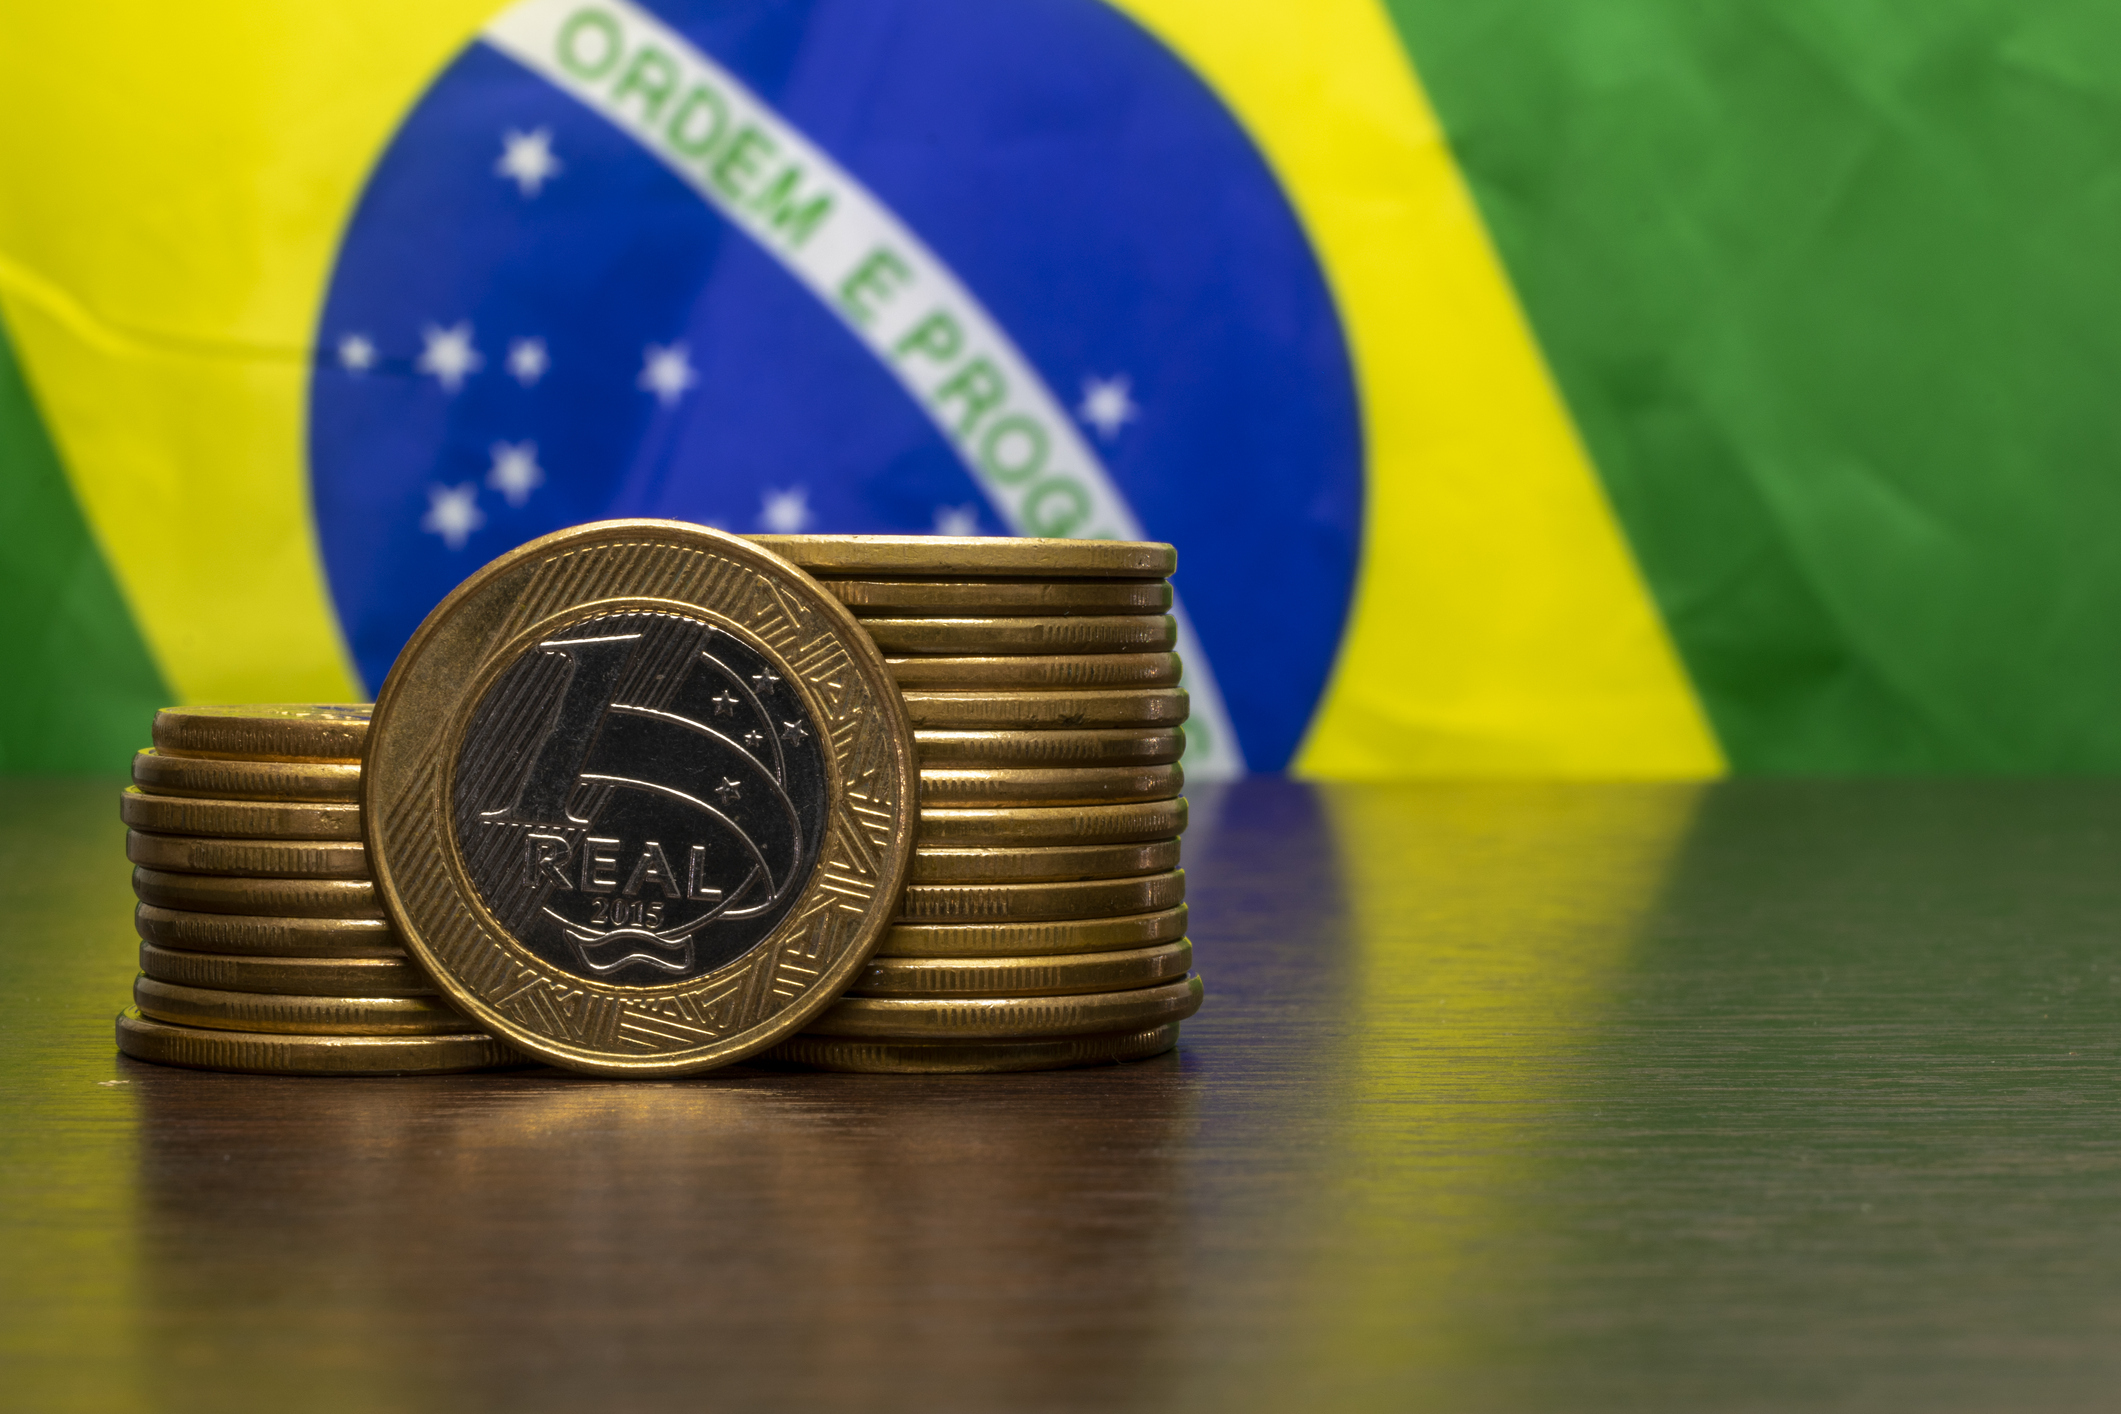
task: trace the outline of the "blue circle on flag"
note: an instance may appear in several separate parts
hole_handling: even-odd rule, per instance
[[[629,134],[493,45],[475,41],[436,79],[382,154],[345,234],[319,325],[308,437],[316,519],[331,590],[359,669],[372,690],[425,614],[473,569],[523,541],[584,520],[655,515],[747,531],[1011,534],[924,408],[822,300]],[[1363,513],[1359,412],[1343,333],[1316,259],[1279,185],[1245,134],[1202,80],[1145,31],[1098,0],[727,0],[662,3],[625,10],[651,14],[732,74],[892,210],[992,314],[1078,426],[1148,535],[1180,547],[1179,591],[1251,769],[1280,770],[1295,750],[1331,669],[1352,591]]]

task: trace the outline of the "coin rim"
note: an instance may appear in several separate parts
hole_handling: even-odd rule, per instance
[[[406,956],[396,932],[379,910],[372,915],[352,917],[309,917],[285,915],[219,913],[205,910],[172,908],[139,900],[134,911],[134,927],[140,938],[166,950],[204,952],[227,956],[349,958],[353,957]],[[197,947],[156,935],[164,927],[181,930],[189,918],[214,920],[237,935],[249,931],[265,934],[281,929],[293,934],[289,947],[230,952],[224,938],[218,947]],[[332,935],[344,935],[340,948],[351,947],[354,951],[333,951]]]
[[[925,807],[1057,807],[1146,802],[1175,798],[1183,794],[1185,777],[1179,761],[1152,765],[1003,767],[939,766],[921,770],[921,804]]]
[[[402,951],[393,956],[347,957],[309,957],[216,953],[165,947],[144,938],[139,943],[138,969],[142,975],[162,983],[225,991],[331,997],[435,996],[426,974]],[[239,974],[264,973],[272,976],[276,985],[250,985],[224,981],[199,981],[169,974],[182,969],[205,969],[219,965]],[[311,979],[331,974],[334,969],[352,969],[355,979],[341,986],[337,977],[328,983]],[[385,977],[360,977],[363,972],[392,974]],[[365,990],[378,986],[391,990]]]
[[[1104,917],[1124,917],[1163,911],[1185,901],[1185,869],[1176,868],[1163,872],[1115,878],[1030,882],[908,884],[899,898],[897,923],[964,923],[1063,921]],[[952,898],[964,906],[976,903],[1005,910],[980,916],[948,915],[908,916],[903,910],[918,899],[933,908]],[[1162,905],[1134,904],[1112,911],[1083,901],[1105,896],[1125,896],[1131,891],[1151,900],[1173,890],[1177,896]],[[1093,909],[1089,913],[1067,911],[1085,906]]]
[[[1183,727],[1169,725],[1131,727],[1030,729],[966,729],[918,728],[914,732],[916,753],[923,769],[989,768],[1056,769],[1098,766],[1157,766],[1180,762],[1185,746]],[[1095,754],[1100,747],[1130,745],[1143,753],[1115,758]],[[1077,755],[1038,755],[1041,748],[1064,752],[1075,747]],[[939,740],[935,738],[977,738],[981,740]]]
[[[803,1035],[791,1038],[764,1058],[775,1063],[821,1071],[852,1074],[996,1074],[1059,1070],[1138,1062],[1169,1054],[1179,1044],[1182,1022],[1174,1021],[1139,1030],[1071,1036],[968,1040],[917,1040]],[[787,1051],[825,1052],[857,1048],[900,1058],[897,1064],[862,1065],[781,1053]],[[1106,1041],[1110,1050],[1126,1050],[1126,1054],[1081,1054],[1079,1048],[1092,1047]],[[1125,1045],[1134,1041],[1140,1050]]]
[[[848,609],[799,568],[758,543],[706,527],[668,520],[628,519],[571,527],[522,545],[477,570],[430,612],[402,650],[375,706],[361,787],[364,833],[379,900],[411,953],[445,995],[505,1042],[549,1062],[582,1073],[616,1076],[672,1076],[700,1073],[744,1059],[797,1032],[833,1000],[876,948],[890,925],[913,846],[919,793],[910,722],[881,656]],[[802,891],[772,932],[740,957],[706,974],[662,987],[628,987],[577,977],[532,954],[499,925],[465,872],[448,809],[455,773],[443,766],[400,768],[390,757],[392,721],[423,654],[442,637],[461,609],[489,585],[536,561],[642,544],[717,556],[794,590],[831,625],[853,671],[866,686],[898,797],[888,845],[879,854],[875,888],[847,947],[784,1006],[761,1021],[710,1044],[647,1057],[593,1050],[537,1031],[507,1016],[443,964],[431,949],[405,898],[384,833],[406,800],[377,798],[409,772],[406,795],[418,797],[406,819],[423,817],[444,846],[438,861],[451,896],[498,955],[563,987],[619,1003],[701,991],[721,972],[733,979],[761,968],[770,978],[778,952],[806,922],[804,902],[826,887],[833,831],[856,829],[839,758],[828,746],[825,757],[830,778],[826,843]],[[458,690],[447,698],[451,718],[434,737],[433,762],[452,762],[486,688],[526,644],[567,622],[630,610],[676,613],[735,625],[784,670],[829,741],[837,721],[776,647],[722,609],[644,594],[621,594],[606,586],[593,601],[575,600],[496,643],[491,633],[477,634]]]
[[[930,692],[1024,693],[1135,692],[1181,688],[1184,666],[1175,652],[1135,653],[933,655],[886,655],[886,663],[901,691]],[[1115,668],[1124,680],[1083,682],[1081,676]]]
[[[227,875],[158,870],[136,865],[132,876],[136,899],[160,908],[193,913],[309,918],[372,919],[381,915],[371,879],[317,879]],[[211,895],[215,885],[249,884],[250,890],[229,890],[231,901],[243,906],[218,908],[207,907],[196,901],[201,894]],[[167,897],[182,898],[184,889],[197,889],[190,903],[158,903],[143,891],[143,884]],[[348,894],[358,898],[360,889],[369,890],[365,903],[342,902]],[[315,901],[305,908],[288,906],[306,896]],[[176,882],[175,889],[158,882],[162,879]],[[157,876],[143,882],[142,874]]]
[[[151,792],[129,784],[121,790],[120,820],[132,829],[153,833],[225,839],[349,842],[359,842],[360,814],[357,801],[286,801],[174,795]],[[212,829],[186,828],[155,820],[158,812],[189,812],[202,816]],[[333,811],[302,826],[290,828],[273,823],[279,812],[302,812]],[[351,831],[340,837],[314,831],[326,824]]]
[[[1119,802],[1089,806],[926,807],[921,811],[916,838],[916,848],[1006,847],[1023,848],[1088,843],[1130,843],[1183,836],[1191,813],[1185,797],[1177,796],[1165,801]],[[1066,822],[1105,818],[1108,811],[1115,820],[1129,818],[1121,812],[1137,812],[1150,822],[1131,832],[1112,837],[1039,830],[1041,825],[1065,826]],[[1171,819],[1168,824],[1154,816],[1157,809],[1165,807]]]
[[[894,999],[1006,999],[1111,992],[1160,985],[1176,979],[1167,971],[1170,962],[1179,961],[1178,978],[1192,971],[1193,952],[1189,938],[1183,937],[1138,948],[1055,954],[964,958],[872,957],[845,997]],[[982,980],[952,991],[880,987],[872,975],[880,971],[914,981],[923,976],[990,973],[1014,968],[1025,970],[1048,969],[1063,975],[1118,967],[1138,961],[1149,979],[1115,983],[1109,978],[1081,984],[1032,989],[1004,981],[997,985]]]
[[[1106,841],[1044,846],[994,846],[924,845],[917,840],[907,885],[1007,883],[1051,883],[1099,879],[1112,880],[1169,872],[1179,867],[1181,841],[1176,835],[1137,841]],[[939,858],[959,867],[951,877],[922,877],[921,871]],[[1060,867],[1065,856],[1073,856],[1084,862],[1068,865],[1062,873],[1013,872],[1011,866]],[[1169,859],[1144,868],[1128,866],[1130,854],[1135,864],[1155,850]],[[982,865],[993,872],[980,873]]]
[[[1089,578],[1051,580],[999,577],[986,579],[902,577],[892,578],[817,577],[821,585],[850,608],[859,620],[871,617],[928,617],[1096,616],[1171,613],[1174,596],[1168,581],[1159,579]],[[1083,591],[1104,590],[1117,599],[1129,594],[1145,597],[1139,602],[1114,605],[1082,602],[1093,597]],[[1058,604],[1041,596],[1057,595]]]
[[[858,620],[883,652],[893,657],[995,657],[1030,656],[1059,658],[1112,655],[1151,655],[1176,651],[1176,619],[1168,613],[1155,615],[926,616],[877,616]],[[1075,643],[1032,640],[1040,630],[1065,630],[1075,635]]]
[[[119,1053],[143,1063],[244,1074],[302,1076],[375,1076],[465,1073],[536,1064],[528,1058],[516,1055],[495,1038],[480,1032],[379,1036],[246,1032],[169,1023],[146,1016],[130,1005],[116,1016],[115,1039]],[[471,1064],[423,1065],[299,1064],[301,1057],[337,1057],[341,1062],[426,1051],[446,1052],[480,1046],[489,1048],[495,1059]],[[174,1058],[170,1049],[181,1045],[231,1049],[253,1047],[288,1053],[290,1063],[245,1065]],[[158,1048],[162,1054],[143,1054],[145,1048]]]
[[[151,725],[151,739],[155,747],[183,754],[228,758],[339,762],[358,761],[370,722],[239,715],[243,710],[270,707],[359,707],[373,704],[347,703],[260,703],[256,704],[191,704],[159,708]],[[351,750],[304,750],[299,748],[323,744]],[[305,737],[326,737],[326,743],[304,741]],[[242,739],[244,732],[257,739],[251,743]]]
[[[1190,717],[1190,693],[1183,687],[1063,690],[1008,689],[969,691],[923,687],[898,689],[913,728],[965,730],[1021,730],[1180,725]],[[1136,713],[1099,718],[1097,708],[1137,708]],[[963,710],[962,719],[951,712],[934,715],[945,708]],[[1003,715],[1005,709],[1022,709],[1022,715]]]
[[[813,1035],[889,1039],[1010,1039],[1016,1035],[1050,1037],[1132,1031],[1192,1017],[1205,1002],[1205,988],[1198,973],[1171,982],[1147,987],[1053,997],[979,998],[894,998],[842,997],[813,1022]],[[1043,1010],[1070,1006],[1096,1009],[1075,1024],[1055,1024]],[[1133,1007],[1147,1008],[1149,1017],[1137,1020],[1129,1016]],[[1163,1014],[1166,1004],[1180,1011],[1175,1015]]]
[[[348,761],[281,761],[250,758],[181,755],[147,747],[134,755],[131,780],[144,794],[191,798],[271,802],[290,804],[341,803],[358,798],[362,774],[359,763]],[[211,774],[214,770],[262,772],[266,778],[263,789],[210,791],[195,781],[178,781],[165,788],[140,778],[144,758],[177,764],[171,773],[182,777],[188,772]]]
[[[364,844],[360,840],[280,839],[240,837],[232,838],[161,832],[129,827],[125,855],[130,863],[162,872],[224,876],[237,875],[265,878],[313,880],[363,880],[369,877]],[[322,866],[302,870],[269,869],[267,851],[313,849],[333,853],[351,850],[357,859],[329,868]],[[140,858],[140,853],[154,854],[161,852],[224,862],[194,862],[181,865]]]
[[[1157,579],[1168,579],[1176,570],[1176,549],[1169,543],[1040,537],[963,537],[870,535],[789,535],[760,534],[743,537],[818,577],[869,578],[882,571],[949,577]]]
[[[134,978],[134,1005],[156,1020],[214,1030],[251,1030],[260,1027],[259,1013],[285,1012],[288,1017],[280,1029],[284,1034],[331,1035],[440,1035],[479,1031],[475,1018],[468,1018],[441,996],[354,997],[252,992],[162,981],[141,975]],[[250,1008],[252,1017],[231,1019],[237,1024],[221,1026],[208,1019],[195,1020],[158,1016],[141,1002],[143,988],[159,988],[166,992],[199,994],[199,1000],[180,995],[167,997],[169,1003],[191,1002],[203,1019],[213,1005]],[[319,1021],[309,1014],[324,1010],[333,1003],[353,1011],[355,1019],[344,1022]],[[451,1018],[467,1024],[444,1029],[430,1024]]]
[[[888,931],[875,956],[912,957],[979,957],[1125,950],[1187,936],[1190,912],[1184,901],[1169,907],[1140,913],[1088,918],[989,920],[969,922],[899,923]],[[1092,933],[1125,930],[1134,926],[1146,934],[1117,942],[1101,940],[1079,948],[1057,948],[1050,940],[1036,947],[1027,942],[1006,942],[1001,950],[993,952],[955,950],[949,939],[984,932],[1075,929]],[[903,949],[893,946],[895,936],[903,945]]]

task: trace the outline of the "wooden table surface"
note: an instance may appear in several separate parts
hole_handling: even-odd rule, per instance
[[[1268,780],[1198,793],[1186,855],[1207,1004],[1174,1057],[1093,1072],[962,1078],[828,1076],[741,1068],[681,1083],[598,1082],[547,1071],[439,1079],[283,1080],[160,1069],[115,1056],[110,1025],[135,969],[115,783],[0,783],[0,1406],[27,1409],[393,1410],[2098,1410],[2121,1400],[2120,786],[2093,784],[1750,783],[1712,788],[1469,784],[1315,789]]]

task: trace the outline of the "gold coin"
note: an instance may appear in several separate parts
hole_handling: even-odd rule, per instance
[[[177,755],[152,749],[135,754],[132,779],[143,791],[162,795],[284,802],[353,801],[358,797],[361,769],[357,762],[267,761]]]
[[[136,867],[132,878],[137,898],[142,902],[164,908],[199,912],[262,915],[277,918],[381,918],[373,884],[369,880],[265,878],[181,873]]]
[[[1159,765],[1178,761],[1186,742],[1180,727],[1029,731],[915,731],[914,737],[916,753],[923,766],[1000,766]]]
[[[890,929],[876,955],[926,958],[949,957],[1000,957],[1125,950],[1178,939],[1186,935],[1188,908],[1183,905],[1134,916],[1050,921],[1012,921],[970,924],[899,924]]]
[[[901,694],[908,718],[915,728],[950,729],[1077,729],[1183,724],[1189,713],[1189,696],[1183,689],[1162,688],[1141,690],[968,692],[903,690]]]
[[[156,712],[151,739],[157,749],[175,753],[285,760],[358,761],[369,725],[370,704],[248,704],[236,705],[169,707]]]
[[[360,840],[360,814],[357,802],[309,803],[194,798],[148,794],[137,787],[126,787],[121,796],[121,820],[137,829],[168,834],[292,840]]]
[[[168,1023],[226,1030],[294,1033],[314,1035],[431,1035],[478,1031],[478,1026],[439,997],[332,997],[257,993],[176,985],[142,976],[134,983],[134,1002],[143,1015]]]
[[[765,1054],[771,1060],[823,1070],[875,1074],[957,1074],[1043,1071],[1141,1060],[1169,1052],[1179,1042],[1180,1024],[1174,1022],[1138,1031],[1104,1035],[1000,1041],[902,1041],[798,1035]]]
[[[1176,641],[1175,619],[1168,615],[1144,616],[1084,616],[968,618],[866,618],[859,621],[881,650],[888,654],[927,654],[957,656],[1021,655],[1154,654],[1172,651]]]
[[[1176,653],[1090,653],[1050,656],[889,657],[886,664],[899,688],[954,691],[1099,690],[1175,687],[1182,679],[1182,663]]]
[[[217,954],[306,958],[329,957],[405,957],[400,940],[385,918],[300,918],[190,912],[141,903],[134,909],[136,929],[142,939],[166,948]]]
[[[894,581],[826,579],[820,583],[859,617],[878,615],[961,615],[984,616],[1083,614],[1162,614],[1170,611],[1174,599],[1169,584],[1159,580],[989,580],[906,580]]]
[[[137,1008],[129,1008],[117,1017],[116,1036],[118,1051],[132,1058],[166,1065],[261,1074],[365,1076],[454,1073],[531,1063],[487,1035],[476,1033],[410,1036],[349,1035],[337,1036],[252,1033],[169,1024],[143,1016]]]
[[[364,846],[358,841],[285,841],[213,838],[128,831],[126,847],[128,861],[151,869],[190,873],[233,874],[296,879],[365,879],[369,877]]]
[[[1187,976],[1193,952],[1187,939],[1139,949],[1017,958],[872,958],[847,995],[879,997],[1021,997],[1121,991],[1158,985]]]
[[[167,949],[143,940],[138,960],[141,972],[154,980],[193,987],[245,992],[334,997],[434,996],[432,986],[406,956],[357,958],[288,958],[213,954]]]
[[[882,658],[846,608],[788,562],[743,539],[676,521],[617,521],[577,527],[528,543],[479,570],[428,616],[396,661],[378,702],[365,760],[365,825],[378,892],[416,961],[480,1027],[547,1061],[592,1074],[691,1074],[742,1059],[796,1032],[850,982],[888,927],[912,851],[918,790],[910,731]]]
[[[1073,807],[927,808],[921,809],[916,843],[920,847],[1028,847],[1155,840],[1183,835],[1188,820],[1188,804],[1182,797],[1167,800]]]
[[[899,920],[918,923],[957,923],[1101,918],[1172,908],[1184,900],[1184,871],[1176,871],[1133,878],[1009,884],[909,884],[900,899]]]
[[[891,576],[1166,579],[1176,570],[1175,548],[1164,543],[1062,538],[850,535],[754,535],[747,538],[817,576],[873,578]]]
[[[908,883],[1033,882],[1122,877],[1168,872],[1178,867],[1180,851],[1177,839],[1143,843],[1074,845],[1024,848],[916,848]]]
[[[920,772],[920,799],[923,807],[1015,807],[1077,805],[1159,800],[1175,797],[1183,790],[1183,769],[1175,764],[1148,766],[1103,766],[1027,768],[932,767]]]
[[[843,997],[815,1018],[808,1030],[809,1035],[907,1039],[998,1039],[1065,1036],[1130,1031],[1182,1021],[1200,1009],[1205,989],[1196,975],[1162,985],[1111,992],[1052,997],[996,998],[893,998]]]

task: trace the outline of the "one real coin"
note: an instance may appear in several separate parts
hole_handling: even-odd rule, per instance
[[[241,704],[170,707],[156,712],[151,737],[156,748],[171,753],[269,759],[358,761],[371,717],[369,704]]]
[[[430,1035],[476,1031],[481,1028],[437,996],[338,997],[256,993],[173,984],[142,976],[134,984],[134,1003],[144,1015],[169,1023],[227,1030],[332,1035]]]
[[[1147,841],[1180,836],[1186,829],[1189,812],[1185,798],[1178,797],[1166,800],[1072,807],[922,808],[917,840],[922,847],[1028,847]]]
[[[911,576],[962,578],[1065,578],[1166,579],[1176,570],[1176,550],[1165,543],[1062,538],[853,535],[756,535],[748,538],[816,576],[872,578]]]
[[[958,691],[1097,691],[1176,687],[1182,680],[1182,662],[1176,653],[1088,653],[1080,654],[1005,656],[890,656],[886,661],[894,681],[903,689]]]
[[[1137,1061],[1168,1053],[1179,1043],[1180,1023],[1172,1022],[1135,1031],[1097,1035],[1007,1040],[890,1040],[805,1034],[790,1039],[766,1054],[770,1060],[814,1069],[867,1074],[973,1074],[1042,1071]]]
[[[404,957],[404,952],[397,934],[380,912],[354,917],[293,917],[201,912],[163,907],[144,902],[135,906],[135,924],[139,937],[160,947],[208,953],[268,957],[323,958]]]
[[[1139,949],[1015,958],[919,958],[873,957],[848,994],[852,996],[893,997],[1022,997],[1122,991],[1163,984],[1187,976],[1193,955],[1189,941],[1183,939]]]
[[[189,873],[135,867],[133,875],[135,893],[140,902],[167,909],[209,913],[252,914],[278,918],[381,918],[374,885],[367,879],[270,878]]]
[[[921,958],[1004,957],[1135,949],[1181,938],[1187,933],[1188,909],[1183,903],[1148,913],[1100,918],[1073,918],[1053,920],[1008,920],[966,923],[899,923],[889,930],[876,955]]]
[[[910,884],[1035,882],[1117,878],[1168,872],[1177,868],[1181,857],[1178,839],[1137,843],[1071,845],[1022,848],[916,848],[908,878]]]
[[[914,733],[916,752],[923,767],[1133,766],[1167,764],[1178,761],[1185,749],[1183,730],[1175,727],[1021,731],[954,731],[920,730]]]
[[[1205,997],[1201,979],[1190,977],[1160,985],[1112,992],[1048,997],[990,998],[919,998],[843,997],[813,1020],[808,1035],[909,1039],[997,1039],[1095,1034],[1134,1030],[1181,1021],[1197,1012]]]
[[[257,839],[359,841],[360,817],[357,801],[299,803],[264,800],[213,799],[150,794],[137,787],[126,787],[121,796],[121,820],[135,829],[165,834]]]
[[[368,855],[382,902],[423,971],[483,1029],[548,1062],[588,1073],[622,1076],[691,1074],[741,1059],[795,1033],[851,981],[888,928],[912,848],[918,787],[910,730],[880,654],[846,608],[782,558],[746,540],[676,521],[615,521],[576,527],[523,545],[475,573],[428,616],[399,656],[377,704],[364,764],[363,802]]]
[[[1189,695],[1180,688],[1047,691],[946,691],[902,689],[905,713],[915,728],[977,730],[1077,729],[1181,725],[1189,715]]]
[[[132,772],[133,783],[145,792],[161,795],[283,802],[351,802],[358,797],[361,770],[359,763],[324,761],[275,761],[179,755],[152,748],[135,754]]]
[[[1039,883],[952,884],[907,884],[899,902],[899,919],[904,922],[957,923],[1083,919],[1129,915],[1173,908],[1185,900],[1184,870],[1122,879],[1095,879]]]
[[[164,948],[143,940],[139,955],[140,972],[151,979],[185,986],[232,991],[308,996],[371,997],[432,996],[435,990],[407,956],[292,958],[202,953]]]
[[[369,872],[362,842],[322,840],[300,841],[219,838],[151,833],[135,829],[128,831],[126,847],[128,861],[148,868],[186,873],[233,874],[295,879],[365,879]]]
[[[861,618],[876,616],[949,616],[1132,615],[1168,613],[1174,600],[1169,584],[1159,580],[895,580],[822,579],[825,588]]]
[[[931,654],[948,656],[1122,654],[1156,654],[1172,651],[1177,641],[1175,619],[1171,616],[1084,615],[1080,616],[911,618],[867,617],[860,622],[882,651],[891,655]]]
[[[438,1035],[308,1035],[234,1031],[173,1024],[146,1017],[134,1006],[117,1016],[116,1048],[127,1057],[164,1065],[268,1075],[323,1076],[365,1076],[443,1074],[522,1066],[531,1063],[489,1036],[473,1032]]]
[[[1184,772],[1178,764],[1138,766],[1020,767],[924,767],[920,773],[920,797],[923,807],[1033,807],[1152,801],[1176,797],[1183,790]]]

